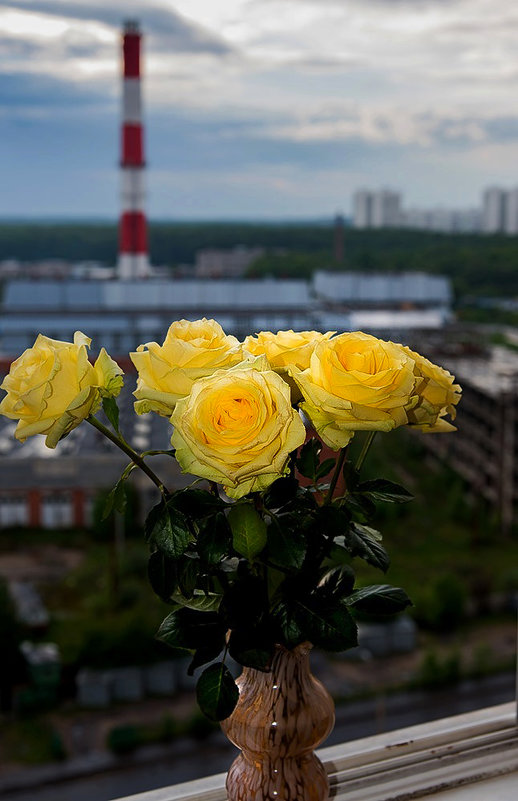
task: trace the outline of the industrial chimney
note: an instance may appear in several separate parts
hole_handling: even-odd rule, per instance
[[[121,149],[122,205],[119,232],[118,277],[124,280],[148,277],[150,273],[147,239],[147,223],[144,211],[144,155],[140,82],[140,48],[141,36],[138,22],[129,20],[124,23],[123,40],[123,103]]]

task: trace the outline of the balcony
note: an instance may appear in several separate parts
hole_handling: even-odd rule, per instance
[[[437,801],[515,801],[518,793],[518,733],[515,703],[508,703],[355,741],[321,749],[318,754],[328,770],[331,788],[331,798],[335,801],[411,801],[432,797]],[[116,801],[226,801],[225,773],[214,776],[122,798]]]

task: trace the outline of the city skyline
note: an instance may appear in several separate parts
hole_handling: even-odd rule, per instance
[[[146,3],[116,0],[107,7],[97,0],[7,0],[0,11],[1,72],[0,87],[0,135],[4,144],[4,190],[0,204],[0,217],[117,217],[119,194],[118,160],[121,82],[119,49],[123,19],[138,18],[144,37],[143,97],[148,161],[149,217],[183,219],[293,218],[330,216],[338,209],[350,215],[352,194],[360,185],[393,186],[414,205],[460,207],[478,204],[484,186],[515,183],[511,170],[518,150],[518,114],[513,111],[514,87],[518,73],[518,11],[509,0],[339,0],[225,0],[224,4],[201,0],[152,0]]]

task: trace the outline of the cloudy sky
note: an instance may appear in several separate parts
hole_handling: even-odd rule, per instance
[[[120,31],[126,17],[139,18],[144,35],[144,92],[149,216],[156,218],[276,218],[329,216],[339,210],[349,213],[354,188],[386,186],[403,191],[405,206],[478,206],[482,188],[488,184],[518,185],[518,3],[514,0],[140,0],[4,0],[0,6],[0,216],[117,216],[120,100]]]

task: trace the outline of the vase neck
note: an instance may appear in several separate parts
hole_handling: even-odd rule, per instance
[[[281,645],[276,645],[269,670],[265,673],[252,668],[244,667],[242,677],[254,677],[255,680],[261,681],[261,677],[269,682],[272,677],[281,682],[287,679],[301,678],[310,675],[310,666],[309,657],[312,646],[310,643],[302,643],[293,649],[289,649]]]

